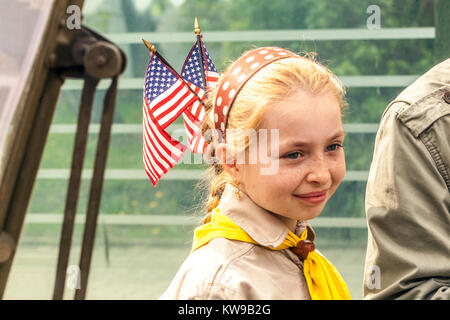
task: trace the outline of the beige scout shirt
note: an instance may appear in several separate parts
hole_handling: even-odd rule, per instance
[[[450,95],[450,58],[430,70],[402,92],[385,110],[376,139],[375,148],[366,190],[366,210],[369,234],[365,267],[364,294],[365,299],[450,299]]]
[[[241,192],[241,201],[234,194],[234,187],[228,184],[225,189],[219,205],[222,214],[227,216],[262,246],[239,241],[222,238],[215,238],[189,255],[160,299],[256,299],[260,300],[293,299],[310,299],[308,288],[303,273],[303,262],[289,249],[276,251],[265,248],[263,246],[276,247],[282,243],[287,235],[288,229],[284,223],[275,215],[256,205],[248,196]],[[310,225],[305,222],[299,220],[295,232],[298,236]],[[311,236],[309,240],[314,240],[314,232],[310,229]]]

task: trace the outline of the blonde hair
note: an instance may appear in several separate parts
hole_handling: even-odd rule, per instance
[[[242,88],[237,95],[229,112],[226,129],[240,129],[241,133],[249,129],[258,129],[268,106],[284,98],[300,88],[312,94],[319,94],[323,92],[331,92],[338,99],[342,113],[347,104],[345,100],[345,89],[341,82],[329,69],[317,62],[312,54],[297,57],[281,59],[270,64],[258,71]],[[207,214],[203,221],[207,222],[210,213],[218,204],[227,182],[236,187],[238,187],[232,176],[225,171],[219,163],[211,163],[210,167],[206,170],[204,178],[200,180],[198,186],[208,190],[208,195],[204,207]],[[202,134],[209,132],[215,128],[211,115],[214,111],[214,103],[220,82],[208,98],[205,107],[206,114],[202,124]],[[232,148],[234,160],[237,154],[247,150],[249,145],[248,137],[244,135],[229,135],[227,130],[226,143]],[[215,148],[210,148],[207,157],[214,158]],[[217,138],[213,136],[212,146]],[[212,137],[204,137],[207,141]],[[240,150],[235,146],[242,146]],[[229,66],[225,72],[229,71]]]

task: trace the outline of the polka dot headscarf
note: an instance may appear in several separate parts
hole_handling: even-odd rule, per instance
[[[227,124],[228,115],[235,99],[238,93],[245,83],[262,68],[273,62],[285,58],[300,57],[288,50],[276,47],[263,47],[249,51],[243,55],[232,64],[228,72],[223,77],[218,84],[219,87],[217,93],[214,105],[214,119],[215,128],[221,132],[223,137],[225,138],[225,131]]]

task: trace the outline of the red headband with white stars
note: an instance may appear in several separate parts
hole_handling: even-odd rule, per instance
[[[276,47],[263,47],[249,51],[243,55],[232,64],[228,71],[223,77],[218,84],[219,87],[217,93],[214,105],[214,118],[215,128],[221,132],[224,139],[225,137],[225,131],[227,124],[228,115],[236,96],[247,81],[260,70],[267,65],[273,62],[285,58],[300,57],[288,50]]]

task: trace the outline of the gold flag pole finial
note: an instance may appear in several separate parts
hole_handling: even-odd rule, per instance
[[[196,35],[199,35],[201,31],[200,32],[200,27],[198,22],[198,18],[196,17],[195,16],[194,25],[194,30]]]
[[[199,33],[201,32],[197,17],[195,17],[194,24],[194,29],[196,36],[197,40],[196,44],[200,61],[200,68],[203,87],[205,91],[205,97],[207,97],[207,85],[205,69],[205,61],[206,59],[204,55],[203,48],[202,39],[201,41],[202,35]]]
[[[153,53],[157,52],[156,51],[156,48],[150,43],[144,39],[142,37],[142,40],[146,47]]]

